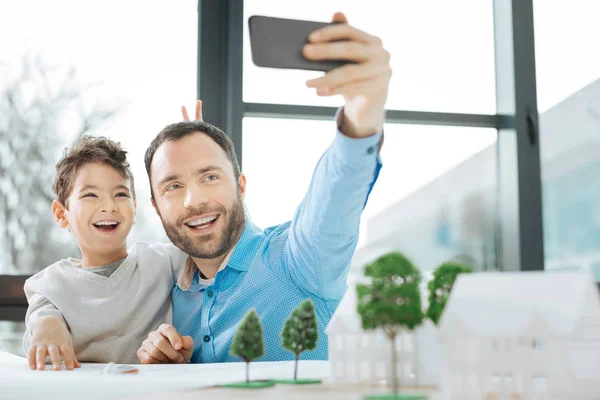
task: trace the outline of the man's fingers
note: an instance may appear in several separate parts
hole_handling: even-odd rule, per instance
[[[36,351],[36,355],[37,367],[38,370],[44,370],[45,368],[45,363],[46,359],[47,351],[45,346],[39,346]]]
[[[335,12],[332,18],[332,22],[337,23],[348,23],[348,21],[346,17],[343,13],[339,12]]]
[[[303,49],[303,55],[307,58],[313,60],[342,60],[358,62],[363,62],[377,57],[377,52],[378,48],[362,43],[354,41],[339,41],[341,42],[311,44],[305,45]]]
[[[392,73],[389,66],[375,63],[365,65],[349,64],[334,69],[323,76],[306,82],[306,86],[313,88],[329,88],[329,89],[352,82],[359,81],[384,74]]]
[[[150,356],[146,350],[142,348],[139,348],[136,354],[138,358],[142,364],[159,364],[162,363],[158,360],[157,360]]]
[[[181,109],[182,114],[184,122],[185,121],[189,121],[190,119],[187,110],[185,106],[182,106]]]
[[[196,103],[196,109],[195,116],[197,121],[203,121],[202,106],[202,100],[197,100]]]
[[[180,350],[182,345],[181,341],[181,337],[174,327],[167,324],[163,324],[159,327],[158,332],[168,339],[172,347],[176,350]]]
[[[48,354],[52,363],[54,370],[60,370],[61,368],[61,358],[59,348],[55,345],[49,345],[48,348]]]
[[[74,357],[73,352],[69,346],[67,345],[61,345],[60,348],[60,352],[64,360],[65,364],[67,370],[72,370],[75,366],[75,361]]]
[[[193,339],[189,336],[183,336],[182,339],[183,345],[181,350],[179,351],[183,357],[182,363],[183,362],[188,362],[191,358],[193,354],[194,348],[194,343]]]
[[[369,34],[345,23],[337,23],[339,24],[330,25],[316,30],[309,35],[309,42],[314,43],[318,43],[336,41],[355,41],[367,44],[380,44],[381,40],[377,37]],[[333,22],[342,22],[341,20]]]
[[[28,352],[28,357],[29,365],[32,370],[35,370],[36,368],[36,355],[37,347],[35,346],[31,346]]]
[[[191,351],[193,350],[194,342],[191,336],[183,336],[182,339],[182,350]]]
[[[142,347],[152,357],[157,360],[161,362],[179,362],[182,358],[181,354],[177,350],[173,349],[169,341],[165,338],[159,335],[158,337],[154,336],[150,338],[143,342]]]

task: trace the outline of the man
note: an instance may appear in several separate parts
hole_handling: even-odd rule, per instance
[[[262,231],[246,217],[243,204],[247,179],[240,171],[232,144],[220,130],[201,121],[183,122],[167,126],[154,140],[147,151],[145,160],[152,191],[152,202],[171,241],[189,255],[173,293],[174,326],[164,325],[149,334],[136,354],[142,363],[240,361],[228,352],[239,322],[249,309],[254,308],[263,322],[266,355],[260,360],[292,360],[293,354],[281,348],[280,334],[285,320],[293,308],[307,297],[314,302],[318,320],[319,338],[317,350],[302,353],[302,359],[327,359],[327,343],[324,330],[345,292],[349,265],[358,240],[360,216],[379,171],[378,153],[382,142],[384,116],[390,76],[389,55],[379,39],[350,26],[342,13],[336,13],[332,21],[341,23],[314,31],[303,53],[309,60],[344,59],[354,62],[331,71],[322,77],[306,82],[321,96],[342,95],[345,102],[336,119],[338,131],[332,144],[318,163],[306,196],[290,222]]]

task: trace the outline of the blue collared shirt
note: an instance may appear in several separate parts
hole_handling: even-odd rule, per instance
[[[345,292],[349,266],[358,241],[360,217],[370,192],[382,167],[378,155],[382,132],[366,138],[352,139],[338,131],[332,144],[318,162],[307,193],[291,221],[262,231],[247,218],[246,226],[225,267],[217,273],[213,284],[207,287],[198,283],[197,270],[189,288],[176,285],[173,290],[174,326],[181,335],[190,335],[194,340],[194,351],[191,363],[204,363],[242,361],[228,352],[240,321],[249,309],[255,309],[263,324],[265,355],[256,361],[294,360],[294,354],[281,347],[281,332],[285,321],[296,306],[307,297],[313,300],[318,320],[318,344],[315,350],[302,352],[300,359],[327,360],[328,352],[325,329]]]

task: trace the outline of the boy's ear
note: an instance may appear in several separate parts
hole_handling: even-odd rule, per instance
[[[52,211],[54,218],[58,225],[62,228],[67,228],[69,224],[67,219],[65,207],[57,200],[52,201]]]
[[[137,209],[137,201],[135,200],[133,200],[133,212],[134,210],[133,217],[133,225],[137,224],[136,223]]]

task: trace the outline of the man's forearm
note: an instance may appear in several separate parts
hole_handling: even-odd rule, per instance
[[[286,249],[291,267],[292,279],[313,293],[329,298],[336,298],[341,295],[345,286],[347,270],[358,241],[360,219],[369,194],[377,178],[380,166],[378,154],[382,133],[359,139],[350,138],[337,131],[334,142],[319,161],[306,196],[297,210],[291,225]]]

